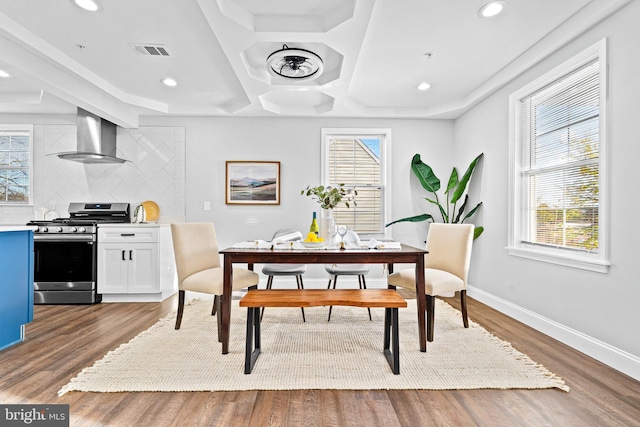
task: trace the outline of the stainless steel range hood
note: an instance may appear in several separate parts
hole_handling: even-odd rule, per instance
[[[127,160],[116,157],[116,125],[89,112],[83,109],[78,107],[77,112],[77,151],[65,152],[55,154],[61,159],[70,160],[85,163],[123,163],[129,160]]]

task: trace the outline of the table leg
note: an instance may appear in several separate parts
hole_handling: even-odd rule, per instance
[[[229,256],[225,254],[224,257],[223,280],[223,294],[221,298],[221,309],[219,315],[221,315],[222,325],[221,337],[222,347],[222,354],[228,354],[230,323],[230,315],[232,291],[232,278],[233,268],[231,260]]]
[[[416,291],[418,323],[419,332],[420,352],[426,352],[426,339],[425,320],[426,302],[424,266],[424,255],[421,255],[416,261]]]

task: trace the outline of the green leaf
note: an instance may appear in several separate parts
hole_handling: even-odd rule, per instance
[[[458,213],[454,221],[452,222],[457,223],[460,221],[460,218],[463,213],[467,203],[468,199],[468,195],[465,195],[465,198],[463,203],[460,208],[459,207]]]
[[[410,217],[409,217],[396,220],[385,225],[385,227],[387,227],[393,224],[401,222],[420,222],[425,221],[431,219],[433,219],[432,215],[428,214],[424,214],[416,216]]]
[[[462,219],[462,223],[464,223],[464,221],[470,217],[479,209],[483,202],[480,202]]]
[[[466,187],[477,164],[479,160],[483,155],[482,153],[476,157],[471,163],[463,176],[460,180],[451,200],[451,203],[456,203],[460,198],[465,191]]]
[[[474,228],[474,236],[473,238],[474,240],[482,234],[484,230],[484,227],[480,226]]]
[[[457,186],[459,182],[458,180],[458,176],[456,168],[454,167],[450,176],[445,194],[447,194],[451,191]]]
[[[440,206],[440,205],[437,201],[427,198],[425,198],[423,199],[429,202],[438,206]]]
[[[418,178],[421,184],[426,190],[430,192],[435,193],[440,189],[440,181],[437,177],[433,172],[432,168],[421,161],[419,154],[415,154],[413,158],[411,164],[411,168],[414,173]]]

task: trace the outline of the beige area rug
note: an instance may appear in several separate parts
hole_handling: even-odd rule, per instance
[[[229,354],[222,355],[216,332],[216,319],[210,315],[211,301],[197,301],[185,308],[181,329],[174,330],[175,312],[162,319],[127,343],[110,352],[92,366],[84,369],[57,393],[61,395],[71,391],[106,392],[143,391],[219,391],[317,389],[509,389],[513,388],[530,389],[556,388],[570,391],[563,380],[472,321],[468,330],[463,327],[460,313],[444,302],[437,300],[435,340],[427,344],[426,354],[419,351],[415,300],[408,300],[408,307],[400,310],[400,375],[393,375],[382,351],[384,309],[372,309],[373,321],[369,321],[366,308],[334,307],[331,322],[327,323],[328,307],[305,308],[307,322],[303,324],[300,309],[286,308],[266,308],[262,324],[262,352],[251,374],[244,375],[244,355],[246,310],[233,300]]]

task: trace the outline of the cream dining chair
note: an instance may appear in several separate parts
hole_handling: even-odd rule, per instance
[[[213,223],[182,223],[178,224],[171,224],[172,237],[178,278],[179,289],[178,308],[175,327],[176,330],[180,328],[184,308],[185,292],[190,291],[205,293],[214,295],[212,314],[220,313],[221,299],[223,292],[223,269],[221,265],[215,229]],[[232,282],[234,290],[257,286],[259,279],[258,273],[234,266],[233,271]],[[221,337],[221,315],[217,315],[218,338],[219,342]]]
[[[468,329],[468,321],[466,299],[466,291],[468,274],[473,241],[474,225],[470,224],[458,224],[430,223],[426,245],[426,249],[429,253],[425,256],[425,282],[427,325],[427,340],[433,342],[435,313],[435,296],[446,293],[460,291],[461,309],[464,327]],[[388,284],[392,286],[415,290],[415,269],[405,269],[389,275]]]

